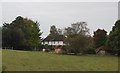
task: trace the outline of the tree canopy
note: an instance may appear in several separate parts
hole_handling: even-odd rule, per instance
[[[116,22],[112,28],[112,30],[109,35],[108,40],[108,46],[113,52],[114,53],[119,53],[120,55],[120,20],[116,21]]]
[[[50,35],[54,35],[58,34],[58,33],[57,29],[55,25],[52,25],[50,28]]]
[[[0,27],[0,48],[2,48],[2,27]]]
[[[13,21],[11,22],[13,23],[7,24],[9,23],[4,23],[2,29],[2,42],[3,40],[2,46],[5,47],[13,47],[15,49],[22,49],[24,48],[26,50],[32,50],[34,48],[38,47],[38,46],[40,43],[40,37],[41,33],[39,27],[39,23],[36,21],[35,23],[33,20],[26,18],[24,18],[20,16],[19,16]]]
[[[87,23],[85,22],[78,22],[71,24],[71,27],[69,27],[65,28],[64,34],[69,37],[69,36],[78,35],[78,34],[81,35],[88,35],[89,33],[89,28],[87,28]]]
[[[83,49],[87,47],[87,45],[89,45],[90,40],[89,42],[90,36],[88,35],[89,33],[89,29],[87,27],[87,23],[85,22],[79,22],[71,24],[71,27],[69,27],[65,28],[64,33],[64,34],[67,38],[66,37],[65,42],[69,51],[75,53],[76,54],[81,52],[82,54]]]

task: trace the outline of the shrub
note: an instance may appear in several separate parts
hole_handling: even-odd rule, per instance
[[[84,54],[95,54],[95,49],[93,48],[85,48],[83,51]]]

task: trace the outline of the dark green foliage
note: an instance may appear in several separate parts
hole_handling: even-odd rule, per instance
[[[86,48],[82,51],[86,54],[95,54],[95,49],[93,48],[88,48],[90,47]]]
[[[2,46],[2,27],[0,27],[0,49]]]
[[[54,35],[58,34],[58,33],[57,29],[55,25],[52,25],[50,29],[50,35]]]
[[[32,49],[36,50],[36,49],[40,43],[40,37],[41,33],[39,29],[39,23],[37,22],[35,22],[27,18],[24,18],[20,16],[18,16],[12,23],[8,24],[7,23],[3,24],[2,33],[3,39],[2,37],[3,45],[2,43],[3,47],[13,47],[15,49],[19,49],[30,50],[34,50]]]
[[[69,51],[69,52],[76,53],[76,54],[81,52],[82,54],[83,52],[83,50],[89,46],[90,42],[90,38],[87,36],[80,35],[76,35],[73,37],[66,38],[65,42],[66,41],[67,44],[68,42],[67,47]]]
[[[45,44],[44,47],[46,49],[50,48],[49,47],[48,44]]]
[[[112,30],[109,35],[108,40],[108,46],[110,49],[110,51],[111,49],[114,54],[116,53],[120,53],[120,20],[118,20],[118,22],[117,20],[115,24],[112,29]]]
[[[89,28],[88,30],[87,25],[85,22],[79,22],[72,24],[71,27],[65,28],[64,35],[66,35],[66,37],[65,42],[68,49],[67,48],[68,52],[76,53],[75,54],[82,52],[80,53],[83,53],[83,49],[89,46],[90,42],[91,42],[90,39],[91,39],[89,35],[88,36],[89,32]]]

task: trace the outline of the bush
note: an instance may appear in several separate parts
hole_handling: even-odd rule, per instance
[[[84,54],[95,54],[95,49],[93,48],[85,48],[83,51]]]

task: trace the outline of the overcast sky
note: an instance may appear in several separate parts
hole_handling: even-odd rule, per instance
[[[20,15],[21,16],[29,18],[33,20],[35,20],[39,22],[40,24],[40,28],[43,33],[42,36],[43,37],[47,36],[49,33],[49,29],[51,25],[56,25],[57,28],[61,28],[61,29],[65,27],[69,26],[73,23],[83,21],[87,22],[88,26],[89,29],[90,27],[90,32],[92,36],[94,31],[99,28],[105,29],[108,33],[112,28],[112,27],[117,19],[118,19],[118,3],[116,2],[21,2],[15,3],[17,2],[4,2],[6,3],[2,3],[2,22],[5,22],[9,23],[14,20],[15,20],[16,17]]]

